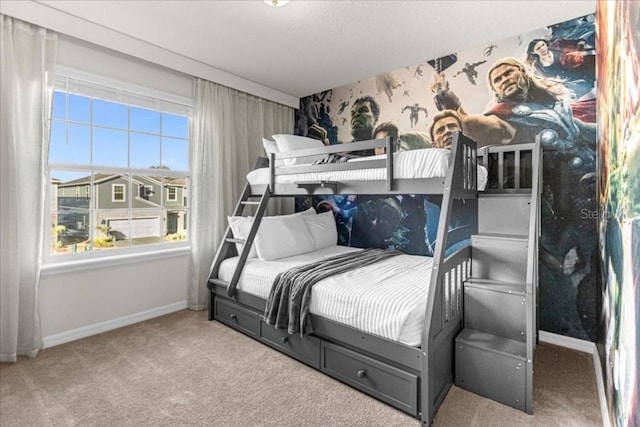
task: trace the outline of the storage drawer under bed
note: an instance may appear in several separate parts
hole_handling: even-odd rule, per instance
[[[299,334],[289,334],[286,330],[276,329],[261,320],[259,326],[260,339],[267,344],[317,369],[320,369],[320,339],[311,335],[305,335],[303,339]]]
[[[258,332],[259,328],[258,321],[258,315],[251,311],[238,306],[232,302],[229,302],[219,298],[214,298],[214,319],[254,337],[258,337]]]
[[[414,416],[418,416],[418,379],[417,375],[406,372],[395,367],[336,345],[322,341],[321,346],[321,371],[353,387],[358,389]]]

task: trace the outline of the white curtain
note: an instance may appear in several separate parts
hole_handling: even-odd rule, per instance
[[[0,340],[0,362],[13,362],[20,355],[35,357],[42,345],[38,307],[38,289],[43,239],[43,217],[45,210],[45,197],[47,185],[46,172],[48,153],[49,119],[53,89],[57,36],[46,30],[1,14],[1,32],[0,91],[1,103],[0,130]]]
[[[192,249],[191,280],[189,288],[188,303],[190,309],[199,310],[207,308],[209,293],[206,285],[213,259],[226,227],[227,216],[231,214],[246,182],[246,175],[253,167],[257,158],[265,155],[262,144],[262,137],[269,137],[274,134],[293,132],[294,112],[292,108],[254,97],[238,91],[200,79],[194,79],[194,116],[192,127],[193,148],[191,222]],[[272,213],[287,209],[279,206],[269,208]]]

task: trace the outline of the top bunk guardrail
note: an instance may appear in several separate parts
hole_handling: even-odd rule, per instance
[[[530,192],[532,187],[533,158],[532,153],[535,147],[535,143],[528,143],[526,144],[498,145],[491,145],[483,147],[478,150],[478,164],[483,166],[487,169],[489,176],[486,192],[496,191],[517,193],[520,192]]]
[[[354,152],[385,148],[385,153],[396,153],[399,147],[398,140],[388,136],[386,138],[341,144],[330,145],[324,147],[269,154],[270,184],[272,191],[275,187],[276,176],[281,175],[322,172],[353,170],[371,168],[386,168],[386,189],[390,191],[393,187],[394,156],[384,156],[386,158],[366,160],[355,162],[325,163],[318,164],[306,163],[296,166],[285,166],[275,167],[277,161],[285,161],[289,159],[303,159],[323,155],[339,154],[346,157],[356,158],[360,157]]]
[[[429,148],[400,152],[398,141],[390,136],[381,139],[332,145],[316,148],[269,154],[269,185],[272,192],[277,195],[283,187],[278,187],[278,177],[297,174],[312,174],[339,171],[353,171],[367,169],[384,169],[385,183],[384,190],[380,185],[367,187],[349,186],[355,189],[361,189],[352,194],[381,194],[401,191],[404,187],[413,190],[406,194],[428,194],[432,193],[441,194],[445,191],[443,182],[446,177],[441,174],[428,178],[418,174],[408,174],[413,177],[402,178],[403,171],[396,167],[398,155],[406,156],[414,154],[418,151],[433,150]],[[457,137],[449,154],[445,151],[448,162],[448,170],[454,168],[458,171],[454,185],[455,189],[474,193],[477,189],[477,151],[475,142],[465,137]],[[307,186],[311,194],[316,187],[331,187],[334,193],[349,194],[338,188],[340,183],[324,181],[298,183],[299,187]],[[329,156],[333,153],[352,160],[333,163],[329,162],[312,164],[312,158],[319,156]],[[391,156],[384,156],[362,157],[354,161],[358,157],[358,153],[376,148],[384,148],[386,153],[395,153]],[[407,183],[420,180],[431,180],[428,186],[423,186],[424,192],[419,186],[413,185],[399,188],[399,182]],[[300,159],[296,161],[303,164],[275,166],[276,164],[289,159]],[[370,187],[372,192],[365,193]],[[310,158],[307,164],[305,158]],[[379,177],[376,182],[381,182]]]

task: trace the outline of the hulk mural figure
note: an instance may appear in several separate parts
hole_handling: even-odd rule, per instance
[[[371,96],[366,96],[357,99],[353,104],[351,110],[351,118],[350,122],[351,126],[351,133],[354,142],[370,140],[372,138],[375,127],[379,117],[379,105]]]

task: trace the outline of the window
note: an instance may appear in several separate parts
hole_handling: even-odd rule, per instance
[[[89,78],[76,78],[71,71],[69,76],[58,76],[54,93],[51,123],[49,160],[50,210],[45,258],[49,260],[99,256],[120,251],[138,252],[188,244],[188,235],[186,227],[189,210],[187,202],[190,174],[190,156],[189,123],[191,112],[190,101],[171,95],[93,76]],[[185,197],[178,198],[178,188]]]
[[[113,184],[112,187],[112,201],[115,202],[125,202],[125,185],[123,184]]]
[[[175,187],[168,187],[167,190],[167,201],[177,201],[177,188]]]

